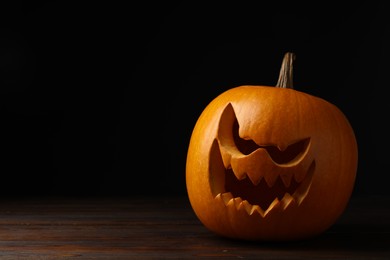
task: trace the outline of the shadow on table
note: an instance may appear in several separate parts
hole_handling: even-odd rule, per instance
[[[322,234],[310,239],[296,241],[282,242],[253,242],[232,240],[223,238],[218,238],[213,242],[225,247],[230,253],[235,252],[237,256],[260,257],[262,253],[266,252],[267,257],[271,257],[271,259],[301,259],[302,256],[318,258],[325,257],[325,259],[390,259],[390,198],[375,200],[377,199],[362,199],[351,201],[349,206],[339,220],[328,230]]]

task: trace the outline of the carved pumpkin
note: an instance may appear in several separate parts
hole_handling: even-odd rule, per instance
[[[186,184],[189,200],[196,215],[207,228],[219,235],[236,239],[273,241],[302,239],[320,234],[332,226],[344,210],[350,198],[354,185],[357,168],[358,152],[354,132],[345,115],[334,105],[323,99],[292,89],[292,62],[295,54],[286,53],[276,87],[266,86],[241,86],[230,89],[216,97],[202,112],[194,127],[189,144],[186,165]]]

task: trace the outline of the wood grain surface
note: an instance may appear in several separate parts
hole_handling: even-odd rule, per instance
[[[375,197],[365,198],[353,198],[345,212],[336,224],[323,234],[310,240],[279,243],[252,242],[236,241],[219,237],[207,230],[195,216],[186,197],[170,197],[166,198],[140,197],[136,198],[46,198],[4,199],[0,200],[0,259],[170,259],[223,259],[228,258],[241,259],[365,259],[390,259],[390,198]]]

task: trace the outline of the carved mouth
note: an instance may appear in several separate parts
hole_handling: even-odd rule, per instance
[[[302,202],[308,193],[312,180],[315,168],[315,162],[306,156],[310,147],[310,138],[306,138],[293,143],[281,150],[275,145],[259,146],[254,141],[241,139],[238,134],[238,124],[236,120],[231,120],[232,113],[229,111],[232,132],[219,132],[219,141],[215,139],[210,152],[210,178],[211,188],[215,199],[219,200],[227,206],[235,207],[239,210],[245,210],[249,215],[256,214],[265,217],[272,212],[281,211],[297,206]],[[225,120],[222,116],[221,120],[227,121],[225,116]],[[233,119],[235,119],[234,112]]]

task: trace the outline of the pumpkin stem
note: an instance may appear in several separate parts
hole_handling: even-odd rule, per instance
[[[295,54],[290,52],[287,52],[284,56],[281,67],[279,77],[277,82],[276,87],[285,88],[293,88],[293,62],[295,59]]]

